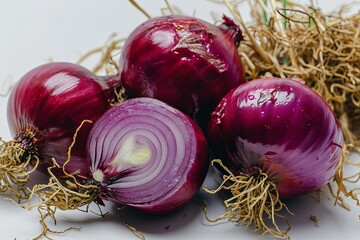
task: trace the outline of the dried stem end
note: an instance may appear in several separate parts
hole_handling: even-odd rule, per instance
[[[0,147],[0,193],[2,194],[8,191],[13,194],[17,197],[19,202],[23,199],[27,198],[29,193],[26,190],[25,186],[29,180],[29,176],[37,167],[39,163],[39,159],[37,156],[37,150],[34,144],[34,137],[31,132],[27,131],[27,132],[20,134],[13,140],[6,142],[0,139],[1,144]],[[30,170],[31,165],[34,167]]]
[[[285,216],[279,213],[283,209],[292,214],[287,208],[285,204],[281,201],[275,184],[269,180],[268,176],[260,170],[256,172],[248,174],[242,173],[236,176],[226,167],[223,164],[221,160],[216,159],[212,161],[212,165],[217,164],[226,172],[223,176],[221,185],[216,190],[210,190],[206,187],[203,189],[210,194],[215,194],[223,190],[229,191],[232,196],[224,201],[226,212],[214,220],[210,219],[205,213],[206,218],[210,222],[214,222],[226,219],[231,222],[238,224],[245,224],[246,228],[250,228],[255,232],[260,231],[262,236],[268,233],[274,236],[289,239],[288,233],[290,226]],[[279,217],[286,220],[288,226],[286,230],[282,231],[276,221]]]

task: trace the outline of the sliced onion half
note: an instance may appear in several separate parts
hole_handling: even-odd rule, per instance
[[[206,140],[200,128],[186,115],[180,111],[158,100],[144,97],[128,100],[107,111],[95,124],[89,136],[88,145],[88,157],[90,161],[92,178],[101,184],[101,198],[137,208],[149,212],[163,213],[171,211],[180,207],[185,204],[194,196],[201,186],[205,178],[208,168],[208,157]]]

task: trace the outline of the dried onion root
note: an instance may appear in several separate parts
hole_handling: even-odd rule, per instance
[[[346,157],[349,153],[347,149],[349,147],[346,145],[344,145],[342,153],[342,157],[340,161],[340,163],[336,172],[333,177],[333,181],[336,185],[338,190],[334,191],[331,181],[327,184],[330,194],[335,200],[334,205],[338,204],[344,208],[348,210],[352,210],[349,206],[340,195],[342,193],[345,197],[350,198],[354,200],[357,206],[360,206],[360,200],[358,196],[359,195],[355,193],[355,189],[348,190],[348,189],[345,184],[345,182],[350,183],[354,183],[356,182],[360,179],[356,177],[359,175],[360,177],[360,173],[355,175],[351,176],[344,177],[343,166],[344,163],[346,159]]]
[[[0,140],[0,194],[4,194],[7,192],[9,192],[16,196],[19,202],[27,198],[29,193],[26,189],[26,185],[28,182],[30,174],[36,169],[39,163],[39,159],[36,155],[36,149],[32,147],[32,143],[27,141],[26,136],[22,138],[20,137],[14,140],[6,142],[1,139]],[[33,169],[30,167],[33,166]]]
[[[66,181],[66,185],[63,185],[52,172],[52,168],[59,167],[54,159],[54,166],[48,169],[50,176],[49,183],[35,185],[32,189],[29,198],[29,204],[24,208],[30,209],[37,208],[40,215],[40,219],[39,221],[42,227],[42,232],[36,237],[33,239],[40,239],[44,237],[48,239],[52,239],[49,235],[49,233],[54,234],[61,234],[71,230],[78,230],[81,228],[73,227],[69,227],[59,232],[48,227],[46,220],[50,218],[56,226],[56,221],[55,214],[57,209],[64,210],[81,210],[79,207],[86,206],[85,212],[87,212],[89,205],[93,200],[93,196],[94,188],[96,191],[96,186],[89,185],[88,186],[73,184],[70,180]],[[30,205],[30,202],[36,197],[42,200],[39,204]],[[78,186],[83,187],[80,189],[89,189],[85,192],[78,192]],[[77,182],[74,176],[67,174],[73,180]]]
[[[224,201],[226,212],[215,219],[210,219],[206,213],[206,209],[204,207],[206,219],[210,222],[216,222],[222,220],[226,220],[238,224],[245,224],[245,228],[249,228],[255,232],[261,232],[260,236],[270,233],[273,236],[290,239],[287,233],[290,229],[290,225],[288,222],[286,217],[280,213],[284,209],[290,214],[292,214],[280,199],[276,186],[270,179],[269,181],[267,174],[260,172],[253,174],[240,173],[237,177],[227,168],[222,164],[221,160],[216,159],[212,161],[212,165],[217,164],[227,173],[222,178],[222,182],[218,188],[210,191],[207,187],[203,187],[205,191],[211,194],[215,194],[223,190],[231,192],[231,197],[225,200]],[[282,231],[277,223],[278,218],[286,220],[287,225],[287,229]]]
[[[38,211],[41,217],[40,221],[39,221],[43,228],[43,231],[37,236],[32,240],[38,240],[44,238],[51,240],[53,240],[54,239],[49,236],[49,233],[56,234],[62,234],[68,231],[73,230],[80,230],[80,228],[72,227],[67,228],[61,231],[58,231],[50,229],[45,221],[46,219],[50,217],[53,221],[56,226],[55,212],[57,208],[53,209],[47,206],[43,206],[45,207],[40,207],[39,206]]]
[[[50,240],[49,233],[58,234],[63,233],[69,230],[74,229],[78,230],[80,228],[71,227],[61,231],[56,231],[49,228],[45,220],[49,218],[56,224],[55,214],[57,209],[64,210],[80,210],[81,207],[86,206],[86,213],[88,210],[89,204],[96,199],[99,188],[97,185],[89,184],[81,184],[74,175],[70,174],[65,170],[66,166],[71,160],[71,151],[76,141],[76,138],[80,130],[85,123],[92,123],[92,121],[84,120],[76,130],[71,144],[68,149],[68,156],[66,162],[62,165],[62,170],[66,179],[65,184],[57,178],[53,172],[53,168],[60,168],[60,167],[54,158],[53,161],[53,166],[48,168],[49,180],[48,184],[37,184],[30,189],[29,188],[28,204],[22,207],[30,210],[36,208],[40,215],[40,223],[43,229],[42,232],[34,239],[40,239],[44,237]],[[36,198],[41,199],[41,202],[37,204],[32,204],[32,200]]]

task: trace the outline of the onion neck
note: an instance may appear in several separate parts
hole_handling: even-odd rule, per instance
[[[124,88],[121,83],[121,78],[120,74],[114,74],[116,75],[102,76],[98,76],[99,82],[100,82],[102,86],[107,99],[111,99],[110,100],[109,102],[110,106],[114,106],[125,101],[128,98]]]
[[[115,88],[121,85],[120,76],[120,74],[113,74],[115,75],[98,76],[98,78],[104,89]]]
[[[223,18],[224,22],[220,25],[218,26],[224,33],[227,37],[235,43],[236,47],[239,47],[240,43],[243,39],[242,31],[241,30],[239,26],[232,20],[226,16],[224,14]]]

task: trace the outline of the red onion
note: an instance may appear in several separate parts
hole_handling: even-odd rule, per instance
[[[175,107],[191,116],[199,112],[210,113],[227,92],[244,81],[244,75],[241,62],[237,48],[242,37],[240,29],[233,21],[224,16],[224,24],[217,26],[193,17],[181,16],[162,16],[148,20],[136,28],[128,37],[123,47],[120,60],[121,78],[124,88],[130,97],[149,97],[158,99]]]
[[[14,161],[18,164],[25,162],[32,164],[39,160],[38,170],[46,172],[48,167],[53,165],[52,158],[54,158],[60,166],[66,161],[68,148],[72,142],[75,131],[84,120],[96,121],[110,106],[111,101],[114,96],[114,89],[120,84],[115,78],[107,77],[106,79],[95,76],[92,72],[76,64],[57,62],[42,65],[26,73],[17,83],[9,96],[7,113],[9,127],[14,140],[2,146],[2,164],[6,155],[7,160]],[[84,125],[77,135],[77,140],[71,155],[71,161],[66,167],[67,172],[82,174],[87,174],[88,170],[86,158],[86,141],[91,125]],[[8,152],[10,145],[15,146],[15,152]],[[62,170],[59,169],[57,175],[61,176]]]
[[[149,98],[137,98],[128,100],[106,112],[94,125],[89,135],[87,150],[91,164],[90,171],[93,179],[101,185],[100,198],[116,202],[152,213],[162,213],[171,211],[182,206],[190,200],[200,188],[205,178],[208,169],[207,146],[205,137],[198,126],[187,116],[178,110],[158,100]]]
[[[339,166],[342,153],[343,136],[335,115],[327,103],[317,94],[301,82],[288,79],[265,78],[251,81],[244,84],[231,91],[225,96],[212,114],[208,134],[209,143],[216,154],[222,161],[223,167],[218,167],[223,174],[228,175],[253,177],[254,181],[266,178],[265,182],[269,182],[276,199],[308,193],[317,190],[326,184],[333,176]],[[235,198],[228,204],[235,208]],[[237,216],[243,221],[242,212]],[[255,199],[259,195],[251,196]],[[259,190],[256,194],[262,194]],[[232,214],[236,215],[236,209]]]

